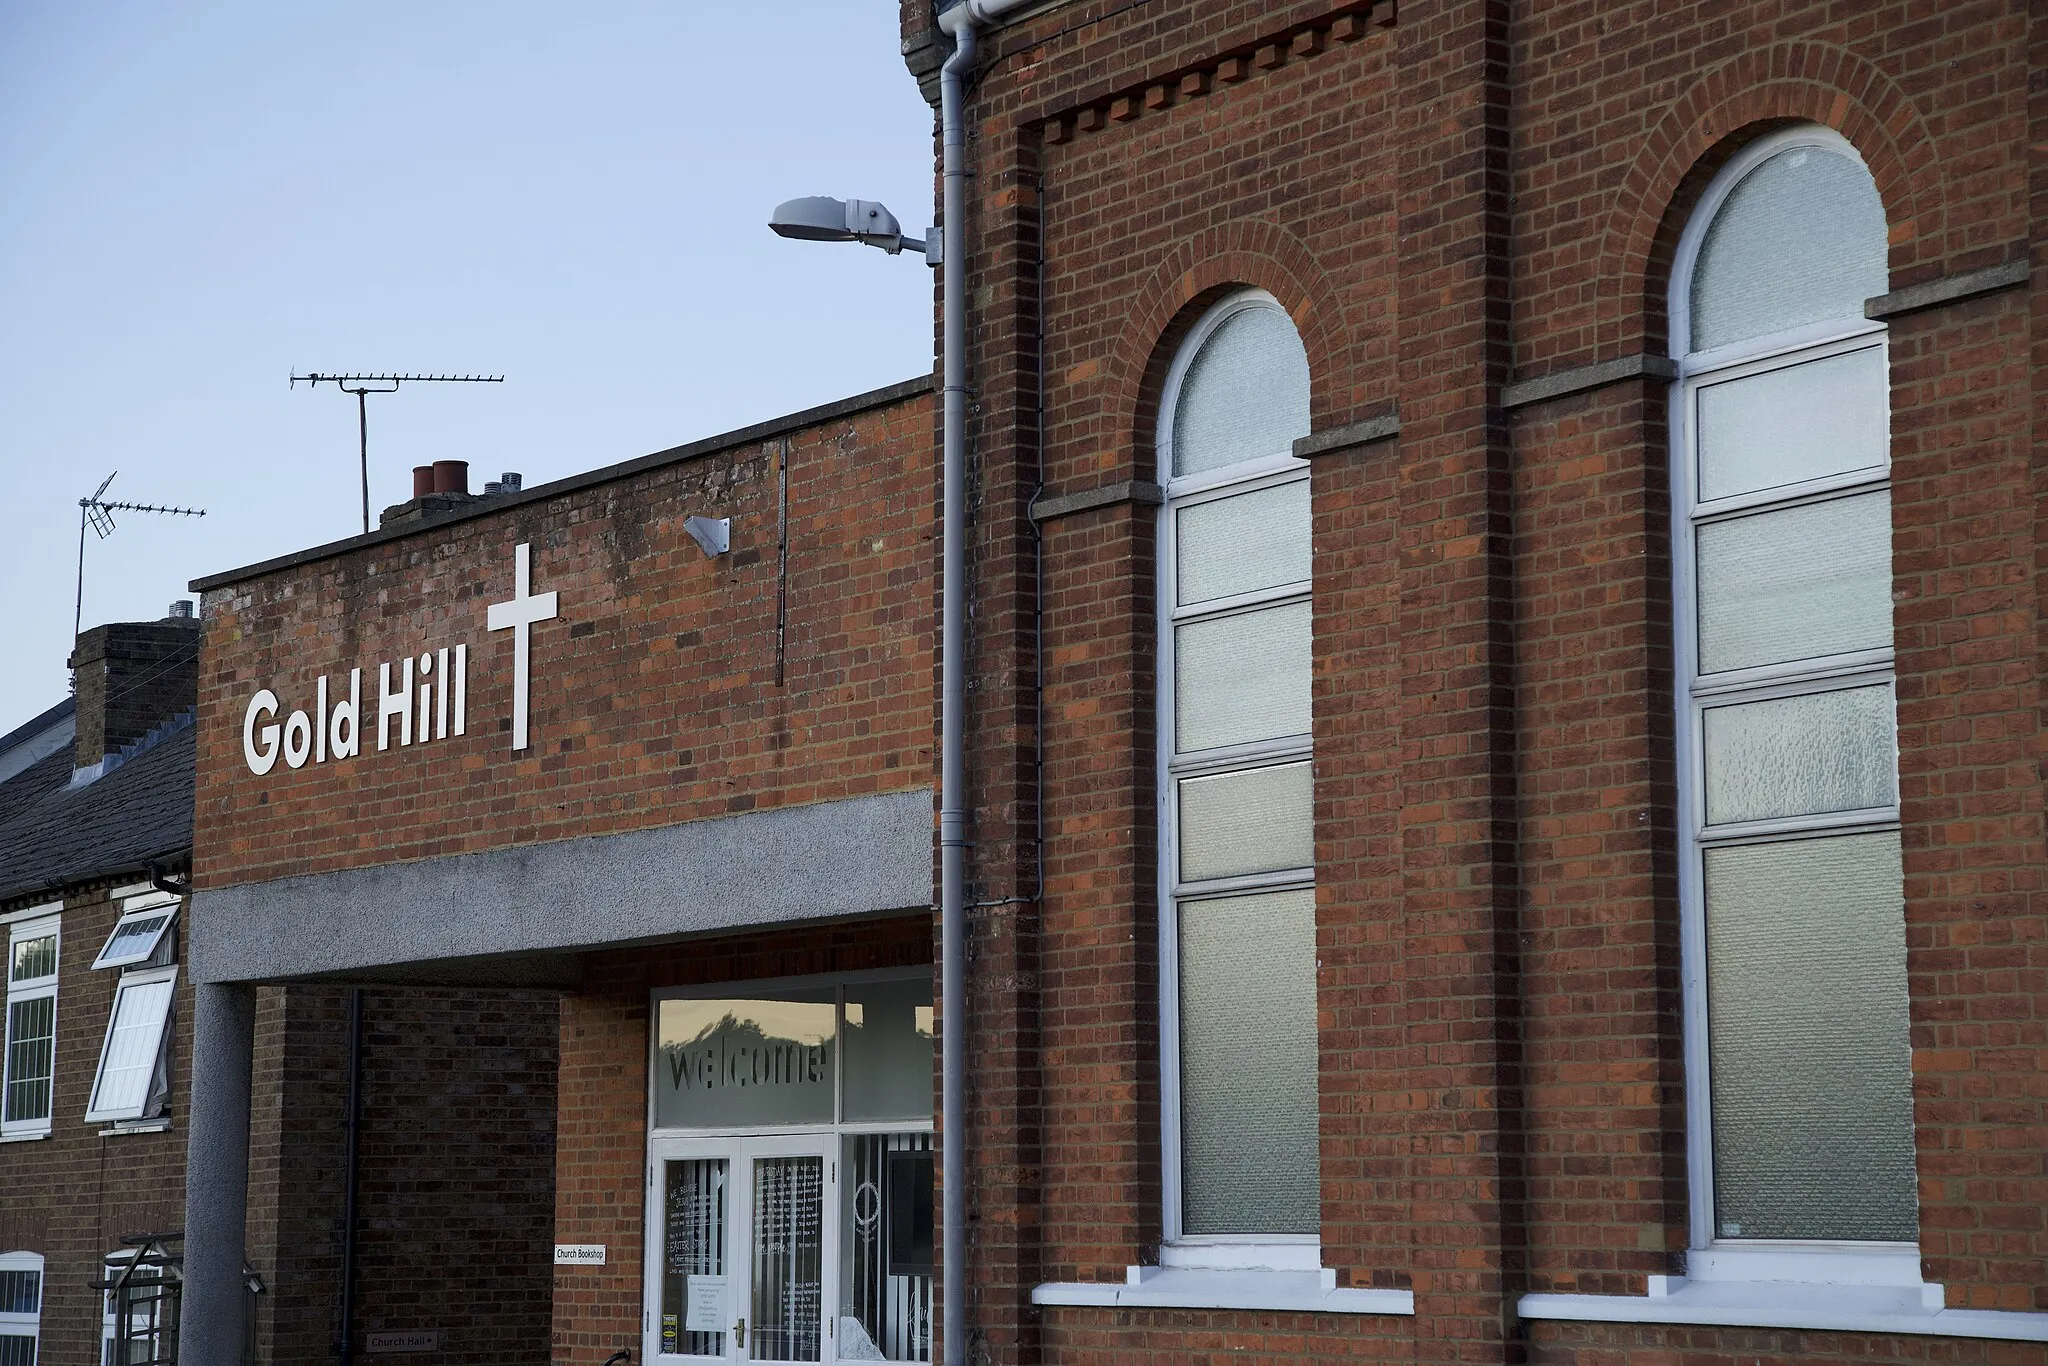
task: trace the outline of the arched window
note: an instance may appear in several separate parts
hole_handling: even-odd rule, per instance
[[[34,1366],[38,1358],[39,1327],[43,1285],[44,1259],[39,1253],[17,1252],[0,1253],[0,1366]]]
[[[1802,126],[1757,141],[1719,173],[1681,240],[1671,294],[1673,350],[1680,367],[1673,416],[1674,533],[1682,838],[1681,883],[1695,1277],[1836,1278],[1842,1257],[1895,1258],[1898,1278],[1917,1283],[1917,1218],[1894,708],[1887,339],[1883,326],[1864,319],[1864,301],[1887,290],[1885,215],[1873,180],[1850,144],[1827,129]]]
[[[1305,350],[1287,313],[1265,292],[1245,289],[1206,313],[1181,348],[1166,384],[1157,447],[1166,497],[1159,540],[1160,817],[1166,1263],[1229,1265],[1229,1243],[1261,1243],[1260,1265],[1316,1266],[1320,1215],[1310,699],[1310,506],[1307,464],[1292,457],[1292,442],[1309,431],[1309,372]],[[1272,1243],[1302,1245],[1275,1258]]]

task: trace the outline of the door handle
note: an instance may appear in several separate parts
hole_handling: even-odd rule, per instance
[[[731,1330],[735,1336],[738,1349],[744,1351],[746,1344],[746,1321],[743,1317],[736,1321]]]

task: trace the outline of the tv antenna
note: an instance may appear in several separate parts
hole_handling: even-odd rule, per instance
[[[291,387],[302,381],[316,388],[321,382],[332,383],[342,391],[357,396],[359,419],[363,532],[367,534],[370,529],[367,466],[367,419],[366,398],[369,394],[394,392],[404,383],[503,383],[503,375],[365,374],[327,374],[313,372],[291,375]]]
[[[157,514],[204,517],[206,510],[135,503],[105,499],[104,495],[117,475],[118,470],[108,476],[91,496],[79,499],[81,514],[74,624],[74,639],[82,626],[82,588],[87,526],[91,527],[102,540],[108,537],[116,528],[112,513],[117,510]]]

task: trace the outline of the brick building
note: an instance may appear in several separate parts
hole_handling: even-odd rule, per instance
[[[190,856],[194,688],[199,630],[185,603],[186,616],[98,627],[79,636],[72,659],[75,694],[0,740],[0,943],[7,950],[0,1089],[0,1361],[30,1363],[98,1363],[111,1321],[98,1282],[135,1250],[125,1239],[179,1229],[183,1215],[184,1138],[176,1130],[190,1076],[177,1062],[189,1054],[189,988],[179,977],[181,881]]]
[[[2048,16],[2014,4],[1382,4],[973,0],[945,17],[905,0],[902,49],[928,91],[963,25],[979,34],[964,80],[970,452],[968,1169],[967,1354],[986,1361],[1381,1360],[2043,1362],[2048,1344],[2048,918],[2041,899],[2042,336],[2030,266],[2048,209]],[[205,581],[194,912],[201,1059],[221,1059],[220,1134],[234,1131],[256,982],[305,977],[559,987],[552,1360],[917,1359],[932,1351],[930,997],[937,488],[933,403],[921,382]]]
[[[199,623],[184,603],[182,616],[94,627],[77,638],[73,696],[0,740],[0,943],[7,947],[5,1042],[0,1068],[0,1361],[9,1366],[73,1366],[172,1359],[184,1221],[193,1014],[185,881],[191,868]],[[339,1339],[341,1265],[354,1263],[356,1316],[368,1332],[414,1320],[424,1277],[436,1277],[433,1293],[465,1296],[466,1310],[444,1317],[480,1356],[493,1362],[545,1361],[547,1196],[553,1181],[555,1006],[552,992],[366,988],[360,1005],[355,1237],[345,1231],[351,1019],[348,988],[307,984],[264,988],[254,1040],[256,1185],[245,1247],[248,1348],[263,1363],[330,1361]],[[491,1166],[479,1164],[473,1112],[489,1108]],[[494,1268],[488,1278],[456,1270],[481,1254]]]

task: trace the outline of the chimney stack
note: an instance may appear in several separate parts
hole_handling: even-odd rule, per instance
[[[73,768],[89,768],[196,703],[200,622],[192,616],[177,616],[174,606],[173,616],[157,622],[108,623],[79,634],[69,662],[74,674],[76,733]]]

